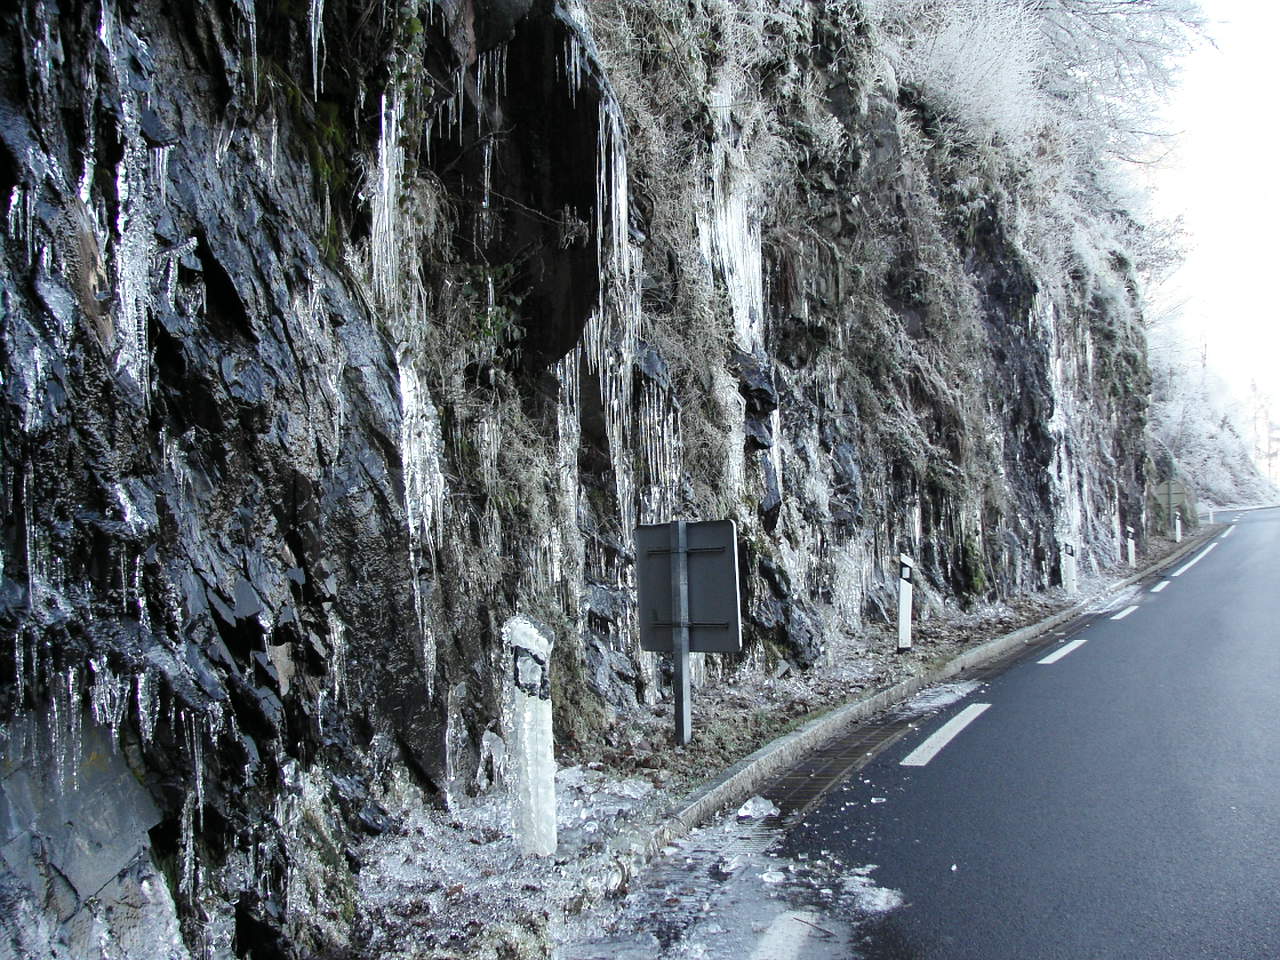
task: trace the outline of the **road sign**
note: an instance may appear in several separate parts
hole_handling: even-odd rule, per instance
[[[742,646],[738,580],[736,525],[732,520],[683,523],[687,539],[689,652],[716,653],[739,652]],[[635,529],[638,605],[641,649],[653,652],[672,652],[674,648],[672,625],[680,619],[673,614],[676,592],[673,588],[673,556],[670,524],[640,525]]]
[[[638,526],[635,530],[638,606],[641,649],[653,652],[670,652],[673,656],[674,717],[677,743],[683,745],[691,740],[690,652],[738,652],[741,648],[736,526],[732,520],[689,523],[680,519],[667,524]]]

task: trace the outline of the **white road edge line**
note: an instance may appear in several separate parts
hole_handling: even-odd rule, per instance
[[[1177,577],[1181,575],[1191,568],[1213,550],[1219,544],[1216,540],[1198,554],[1191,560],[1170,575],[1172,577]]]
[[[1152,588],[1150,592],[1155,593],[1161,592],[1170,585],[1171,581],[1169,580],[1162,580],[1159,584]]]
[[[1081,646],[1087,641],[1088,637],[1082,636],[1075,640],[1061,647],[1037,662],[1040,665],[1050,665],[1055,663]]]
[[[900,765],[913,766],[925,766],[953,739],[974,720],[992,705],[988,703],[974,703],[964,709],[936,731],[903,759]]]
[[[1222,533],[1218,540],[1224,540],[1233,533],[1236,528],[1234,525],[1227,527],[1227,530]]]
[[[1139,608],[1138,605],[1132,605],[1117,613],[1110,618],[1112,620],[1122,620],[1134,612]]]

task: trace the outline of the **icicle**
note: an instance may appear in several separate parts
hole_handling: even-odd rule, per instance
[[[172,145],[165,145],[153,149],[151,153],[152,167],[152,178],[158,189],[158,197],[161,204],[167,203],[168,168],[171,155],[173,149]]]
[[[72,791],[77,790],[82,750],[83,703],[82,674],[79,665],[74,665],[67,668],[63,678],[66,690],[66,708],[65,712],[66,728],[66,767],[69,774],[67,781]]]
[[[259,71],[258,38],[256,15],[256,0],[251,0],[245,6],[250,48],[250,62],[252,95],[254,103],[258,103],[259,95]]]
[[[479,233],[480,242],[482,246],[488,245],[491,239],[492,222],[491,203],[491,195],[493,144],[492,138],[484,142],[483,153],[482,194]],[[490,277],[490,291],[492,291],[492,281]]]
[[[15,679],[15,692],[18,702],[20,708],[25,697],[27,677],[26,668],[26,646],[21,629],[14,632],[14,657],[16,678]]]
[[[133,583],[138,618],[144,632],[148,634],[152,632],[152,628],[143,580],[143,566],[141,554],[135,560]]]
[[[332,687],[332,695],[336,703],[340,701],[346,689],[346,666],[347,646],[344,623],[334,609],[330,608],[327,613],[327,621],[329,630],[330,654],[330,672]]]
[[[383,305],[395,313],[401,304],[400,271],[401,256],[400,215],[400,200],[404,170],[404,152],[400,142],[400,128],[403,116],[403,106],[398,93],[393,91],[389,100],[385,93],[381,102],[381,134],[378,144],[374,187],[371,199],[372,223],[370,252],[373,290]]]
[[[181,723],[186,737],[187,753],[193,768],[195,780],[196,815],[200,824],[200,830],[203,831],[204,787],[204,763],[203,759],[204,739],[202,728],[204,721],[194,721],[185,710],[180,713]]]
[[[13,187],[7,213],[7,230],[9,238],[17,243],[24,252],[27,266],[34,266],[36,259],[36,252],[33,226],[34,220],[34,197],[30,191],[20,185]]]
[[[650,381],[646,381],[640,399],[638,432],[641,452],[646,472],[647,481],[642,499],[640,523],[666,523],[673,517],[678,500],[682,471],[682,447],[680,435],[679,412],[667,392]]]
[[[704,257],[717,271],[728,292],[734,321],[736,345],[745,352],[754,353],[762,349],[764,310],[759,187],[737,160],[736,152],[729,142],[732,119],[730,106],[719,106],[713,112],[719,120],[718,135],[713,142],[713,161],[715,168],[712,180],[711,208],[707,215],[697,218]],[[726,105],[734,102],[734,91],[728,83],[718,86],[712,99]]]
[[[138,713],[139,731],[143,744],[149,744],[153,738],[159,714],[159,699],[155,686],[155,681],[150,671],[145,670],[135,678],[135,700]]]
[[[123,151],[117,166],[116,187],[118,206],[116,229],[120,240],[116,247],[117,287],[119,292],[118,343],[116,369],[127,373],[142,390],[145,404],[149,398],[150,361],[148,335],[148,314],[151,298],[150,282],[156,248],[156,240],[149,212],[150,177],[152,165],[149,149],[141,132],[140,107],[136,94],[124,97],[121,107]],[[124,29],[109,15],[104,4],[101,33],[120,87],[130,89],[131,69],[125,61],[128,57],[115,51],[115,31]]]
[[[324,0],[310,0],[310,8],[308,20],[310,37],[313,83],[313,98],[318,99],[321,76],[323,70],[321,60],[324,46],[323,29],[323,18]]]
[[[236,130],[233,122],[219,127],[214,136],[214,154],[215,164],[218,168],[222,167],[234,139]]]
[[[189,898],[194,895],[196,884],[194,827],[194,809],[195,795],[189,790],[185,797],[180,819],[182,866],[180,889]]]
[[[113,673],[102,658],[94,658],[89,661],[95,677],[90,692],[91,714],[96,723],[107,728],[110,732],[113,750],[118,748],[119,732],[127,710],[130,691],[127,682]]]

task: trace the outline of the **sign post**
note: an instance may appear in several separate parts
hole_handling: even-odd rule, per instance
[[[670,523],[670,541],[672,605],[671,626],[674,675],[673,680],[674,707],[677,743],[683,745],[691,740],[691,719],[689,657],[689,590],[688,551],[686,520],[677,520]]]
[[[672,654],[676,743],[686,745],[692,738],[689,653],[738,652],[742,647],[739,596],[736,525],[732,520],[696,522],[677,520],[668,524],[640,525],[634,531],[637,571],[637,594],[641,650]]]
[[[899,581],[898,634],[897,652],[904,652],[910,649],[912,644],[911,635],[911,621],[913,590],[913,579],[914,561],[905,555],[900,555]]]

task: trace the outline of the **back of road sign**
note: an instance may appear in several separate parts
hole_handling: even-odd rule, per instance
[[[732,520],[687,522],[689,638],[689,652],[714,653],[739,652],[742,646],[739,600],[736,525]],[[671,652],[673,648],[672,632],[673,608],[671,536],[669,524],[639,525],[635,530],[638,613],[641,649],[653,652]]]

